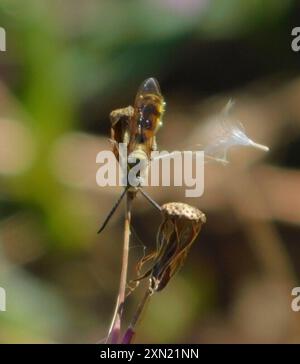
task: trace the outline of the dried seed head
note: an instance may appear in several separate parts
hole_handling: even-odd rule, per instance
[[[145,262],[153,261],[153,267],[138,279],[150,277],[150,289],[154,292],[162,290],[174,275],[182,266],[193,243],[201,230],[202,224],[206,222],[206,216],[198,209],[185,203],[171,202],[162,206],[162,214],[163,220],[158,230],[157,237],[157,246],[156,251],[143,258],[138,265],[138,273]]]
[[[120,109],[114,110],[110,113],[111,129],[111,137],[110,139],[112,143],[113,147],[113,151],[118,161],[119,159],[119,152],[118,148],[120,143],[128,143],[128,124],[134,113],[134,110],[132,106],[128,106],[128,107]]]
[[[184,218],[188,220],[200,221],[204,224],[206,222],[206,218],[205,214],[198,209],[190,205],[184,203],[178,202],[170,202],[172,203],[167,203],[162,206],[162,212],[165,216],[165,217],[169,216],[181,218]]]

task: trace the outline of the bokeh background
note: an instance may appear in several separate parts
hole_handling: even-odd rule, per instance
[[[205,170],[205,194],[199,199],[186,199],[182,188],[152,188],[147,190],[158,203],[181,201],[197,206],[207,215],[207,221],[184,267],[164,291],[154,296],[139,327],[136,343],[249,343],[300,342],[300,314],[291,310],[291,289],[299,284],[300,234],[300,55],[291,50],[291,29],[300,25],[300,6],[297,0],[142,0],[117,1],[113,0],[0,0],[0,25],[7,30],[7,51],[0,54],[0,284],[7,292],[7,312],[0,312],[0,343],[101,343],[107,332],[117,292],[121,258],[123,210],[119,209],[101,236],[95,233],[120,193],[120,188],[101,188],[96,185],[96,155],[101,150],[109,148],[109,111],[132,104],[138,86],[146,78],[153,76],[158,79],[167,102],[167,110],[158,140],[160,148],[168,150],[193,148],[209,137],[215,117],[231,97],[237,102],[232,116],[243,123],[250,138],[271,147],[267,154],[252,149],[236,148],[230,152],[230,164],[208,163]],[[139,199],[134,206],[129,279],[134,277],[134,261],[153,248],[160,217],[146,201]],[[142,291],[139,287],[126,303],[126,323],[137,305]]]

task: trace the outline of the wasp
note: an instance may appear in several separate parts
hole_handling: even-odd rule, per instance
[[[158,81],[152,77],[145,80],[139,88],[134,102],[134,106],[130,106],[112,111],[110,114],[111,130],[111,139],[113,151],[118,161],[120,162],[119,144],[122,143],[126,144],[128,157],[127,164],[127,173],[138,163],[142,163],[147,168],[151,158],[151,152],[157,150],[156,134],[162,125],[162,120],[166,104],[162,95]],[[127,183],[126,187],[118,200],[104,222],[98,233],[102,231],[126,194],[130,194],[133,199],[139,190],[154,206],[160,210],[160,206],[147,195],[141,188],[140,184],[133,186]]]

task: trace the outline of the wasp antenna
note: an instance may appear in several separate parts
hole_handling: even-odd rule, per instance
[[[126,187],[117,201],[109,213],[102,225],[98,232],[98,234],[99,234],[103,231],[110,219],[113,215],[116,210],[120,204],[123,198],[126,194],[128,189],[128,187]]]
[[[139,190],[142,194],[154,207],[160,211],[162,210],[160,205],[153,200],[143,189],[139,188]]]

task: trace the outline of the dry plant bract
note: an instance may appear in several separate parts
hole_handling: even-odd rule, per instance
[[[191,248],[192,245],[200,233],[202,226],[206,221],[206,215],[198,209],[185,203],[177,202],[171,202],[163,205],[161,209],[162,213],[162,221],[158,229],[157,236],[157,245],[155,251],[141,259],[137,268],[139,274],[143,266],[147,262],[151,262],[152,267],[142,275],[138,277],[136,281],[138,282],[145,278],[149,278],[149,285],[123,338],[123,343],[131,343],[135,334],[136,327],[148,302],[150,297],[156,292],[160,291],[165,288],[171,279],[183,265]]]
[[[137,279],[140,280],[149,277],[150,281],[150,288],[152,292],[159,291],[163,289],[174,275],[182,266],[193,243],[200,232],[202,226],[206,221],[205,214],[196,208],[187,204],[179,202],[166,203],[162,207],[162,212],[163,220],[158,230],[156,242],[157,244],[156,251],[141,259],[138,265],[138,272],[140,272],[144,264],[149,261],[153,262],[153,267]]]

